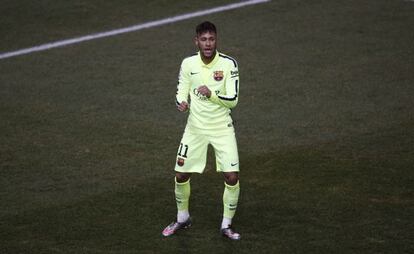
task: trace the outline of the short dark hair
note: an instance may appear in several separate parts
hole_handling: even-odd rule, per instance
[[[206,32],[213,32],[217,34],[216,26],[212,23],[208,21],[205,21],[196,26],[196,34],[199,35]]]

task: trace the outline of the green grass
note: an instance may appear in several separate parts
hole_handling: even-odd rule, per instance
[[[412,240],[414,207],[413,190],[414,141],[413,94],[413,3],[404,1],[282,1],[273,2],[198,18],[160,27],[13,58],[0,60],[0,253],[323,253],[412,253],[414,248]],[[212,153],[205,173],[192,178],[191,214],[194,220],[192,229],[166,239],[161,237],[161,231],[174,217],[173,168],[177,146],[185,125],[186,115],[178,113],[173,105],[180,60],[194,51],[192,40],[194,26],[206,18],[218,24],[220,49],[238,59],[241,75],[241,94],[239,104],[234,112],[241,162],[241,198],[234,225],[242,234],[241,242],[229,242],[218,234],[223,186],[222,176],[215,173]],[[227,3],[232,1],[184,2],[173,4],[168,1],[70,1],[18,1],[6,1],[0,11],[0,52],[121,27]]]

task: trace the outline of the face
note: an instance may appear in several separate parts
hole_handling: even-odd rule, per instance
[[[214,58],[216,50],[216,33],[212,32],[203,32],[205,33],[198,34],[195,39],[195,42],[200,51],[203,60],[211,60]]]

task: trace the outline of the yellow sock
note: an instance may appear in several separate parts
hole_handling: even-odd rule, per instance
[[[187,181],[183,183],[178,183],[175,179],[175,194],[177,207],[178,213],[182,217],[183,213],[185,216],[183,217],[188,217],[189,201],[191,188],[190,187],[190,180]],[[179,220],[184,220],[185,218],[179,218]]]
[[[223,218],[226,218],[231,220],[234,216],[237,208],[237,206],[240,190],[240,186],[238,181],[237,184],[232,186],[225,183],[225,187],[223,195],[223,207],[224,209],[223,214]]]

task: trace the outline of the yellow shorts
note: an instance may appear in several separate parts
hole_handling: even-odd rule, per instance
[[[206,164],[208,145],[212,144],[216,159],[216,170],[219,172],[239,172],[239,161],[236,138],[234,132],[230,132],[210,135],[206,134],[190,133],[192,132],[185,131],[178,149],[175,171],[185,173],[203,173]]]

